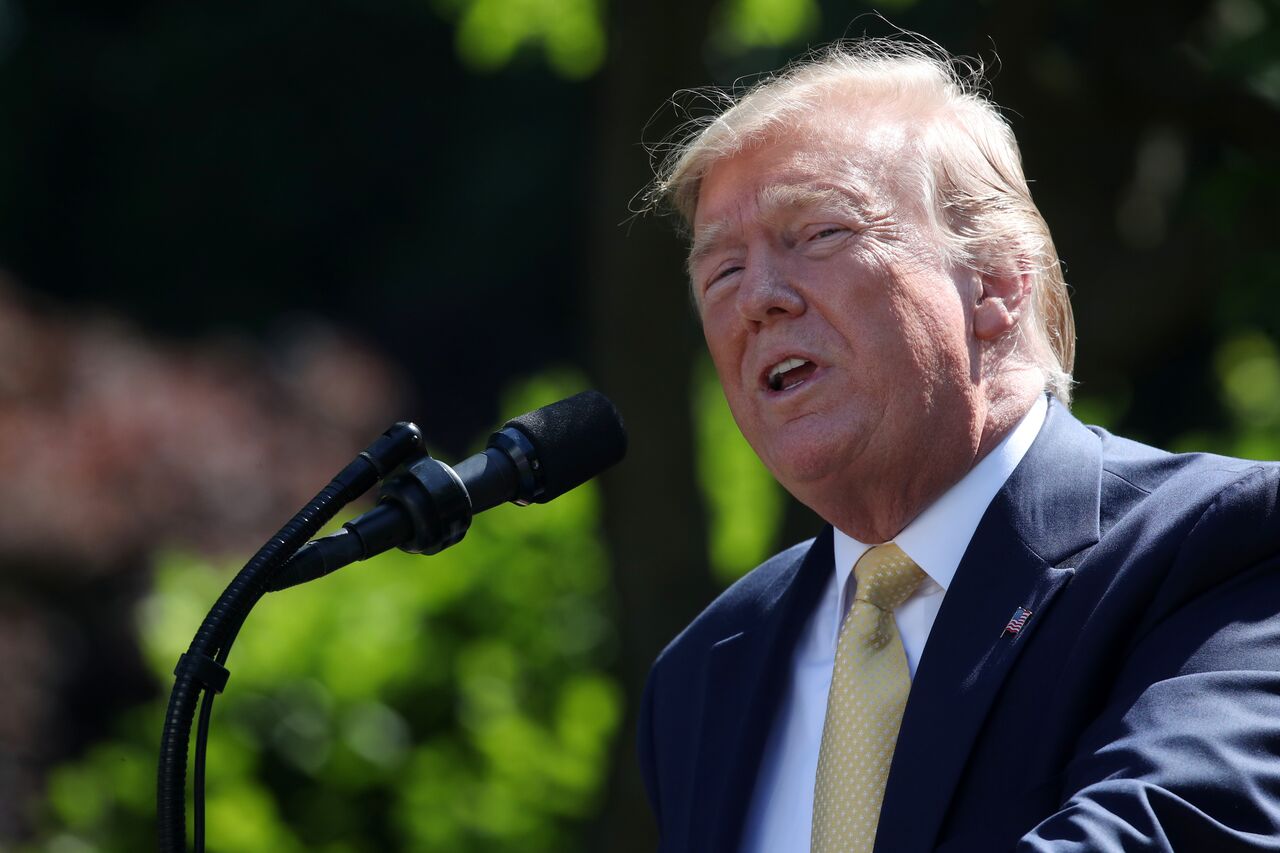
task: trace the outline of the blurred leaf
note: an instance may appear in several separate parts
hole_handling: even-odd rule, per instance
[[[1264,427],[1280,425],[1280,355],[1274,342],[1259,332],[1245,332],[1229,339],[1220,346],[1215,358],[1215,365],[1222,387],[1225,402],[1241,424],[1247,427]]]
[[[777,47],[795,43],[816,31],[820,20],[820,9],[815,0],[727,0],[719,10],[719,26],[713,38],[720,49],[729,54],[739,53],[752,48]]]
[[[602,63],[605,55],[605,37],[599,0],[462,0],[456,35],[459,54],[467,64],[480,71],[495,71],[508,65],[522,46],[531,45],[540,46],[554,70],[565,78],[580,79],[592,76]]]
[[[101,821],[107,808],[107,790],[102,787],[92,767],[73,766],[58,768],[50,777],[48,791],[50,805],[67,828],[82,830],[93,826]]]
[[[781,489],[742,436],[733,419],[709,358],[703,357],[696,366],[694,382],[698,475],[707,505],[709,526],[708,537],[709,557],[713,572],[723,583],[733,581],[769,555],[778,538],[784,507],[784,496]]]

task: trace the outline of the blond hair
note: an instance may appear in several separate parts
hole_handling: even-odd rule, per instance
[[[1070,402],[1075,341],[1074,324],[1066,283],[1049,228],[1033,201],[1022,168],[1020,152],[1010,126],[986,94],[982,63],[959,59],[924,41],[864,39],[834,44],[753,85],[737,97],[721,93],[717,99],[728,105],[711,117],[695,121],[661,163],[647,199],[650,208],[670,205],[691,229],[703,177],[716,162],[787,133],[804,132],[806,118],[853,104],[887,107],[908,118],[909,156],[898,179],[922,201],[925,214],[948,260],[982,275],[1027,275],[1032,280],[1029,313],[1019,326],[1024,356],[1042,370],[1046,388],[1065,403]]]

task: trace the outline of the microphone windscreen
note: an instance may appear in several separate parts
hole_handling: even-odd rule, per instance
[[[536,502],[545,503],[578,486],[620,461],[626,453],[627,438],[621,417],[612,402],[600,392],[591,389],[510,420],[503,426],[516,428],[525,435],[533,446],[543,474],[544,493]]]

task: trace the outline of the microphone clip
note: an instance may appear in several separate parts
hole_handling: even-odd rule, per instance
[[[471,497],[461,479],[452,467],[430,456],[426,456],[386,482],[381,491],[379,504],[394,503],[403,509],[412,524],[411,538],[397,544],[406,552],[429,555],[434,554],[461,541],[469,528],[473,514]]]

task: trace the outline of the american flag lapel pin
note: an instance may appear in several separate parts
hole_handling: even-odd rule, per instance
[[[1004,628],[1001,637],[1016,635],[1021,631],[1033,612],[1023,607],[1017,607],[1012,616]]]

